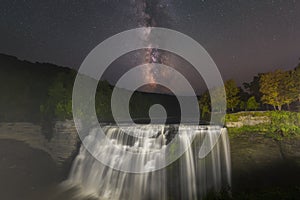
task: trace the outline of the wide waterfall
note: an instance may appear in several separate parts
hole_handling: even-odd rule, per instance
[[[107,125],[103,127],[104,132],[111,143],[106,145],[99,145],[97,138],[97,131],[93,130],[86,136],[85,140],[90,146],[89,151],[82,145],[80,151],[74,162],[68,179],[66,185],[79,188],[78,197],[85,197],[89,196],[101,200],[112,199],[144,200],[191,199],[201,199],[209,192],[218,192],[225,188],[229,188],[231,184],[231,168],[229,142],[226,128],[217,126],[191,125],[181,125],[181,132],[178,131],[180,125],[136,125],[135,126],[125,125],[121,128],[115,125]],[[163,168],[155,170],[159,162],[165,162],[166,158],[173,155],[166,155],[164,150],[169,143],[178,135],[179,145],[189,146],[180,158]],[[146,173],[135,173],[116,170],[125,165],[132,166],[136,169],[142,167],[150,171]],[[205,157],[199,155],[205,137],[210,142],[212,148]],[[102,164],[90,154],[109,157],[109,166]],[[134,153],[140,159],[133,159],[130,155],[122,153],[124,151],[116,151],[117,148]],[[213,138],[219,136],[217,141],[214,145]]]

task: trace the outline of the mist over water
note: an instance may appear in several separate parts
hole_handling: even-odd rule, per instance
[[[136,126],[124,125],[122,129],[114,125],[103,128],[107,138],[111,141],[111,144],[101,145],[97,138],[97,132],[92,130],[85,139],[88,144],[93,155],[98,155],[102,154],[110,158],[109,167],[101,163],[88,152],[84,146],[81,146],[79,153],[74,161],[68,180],[63,185],[68,188],[77,187],[79,191],[74,195],[80,198],[91,196],[97,199],[138,199],[155,199],[159,200],[170,199],[202,199],[209,191],[218,192],[231,186],[231,167],[229,141],[226,129],[216,126],[209,126],[181,125],[182,131],[178,131],[179,125],[157,125],[140,125]],[[181,157],[167,167],[156,170],[159,165],[172,157],[172,153],[167,154],[165,150],[167,145],[174,145],[170,147],[175,152],[177,148],[189,147]],[[220,134],[218,141],[214,146],[211,152],[204,158],[199,158],[199,151],[206,135],[213,144],[215,136]],[[117,170],[121,166],[127,165],[131,169],[145,168],[150,171],[146,173],[134,173]],[[122,149],[133,154],[119,153],[118,148]],[[178,139],[180,143],[172,144],[172,141]],[[124,130],[129,134],[125,134]]]

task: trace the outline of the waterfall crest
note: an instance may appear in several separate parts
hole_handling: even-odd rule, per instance
[[[231,168],[229,142],[226,128],[215,126],[203,126],[181,125],[181,129],[180,134],[178,131],[179,125],[140,125],[136,126],[124,125],[121,130],[118,126],[108,125],[103,127],[106,136],[111,142],[110,144],[98,146],[97,132],[91,131],[85,139],[87,143],[91,145],[89,149],[94,155],[98,154],[102,154],[110,159],[109,167],[96,160],[84,146],[81,146],[80,151],[73,163],[71,171],[68,179],[66,185],[80,188],[79,196],[92,196],[100,200],[111,199],[128,199],[132,200],[149,199],[161,200],[170,199],[200,199],[206,195],[208,191],[220,191],[223,187],[227,187],[231,185]],[[171,151],[167,154],[165,150],[167,145],[172,145],[172,141],[178,133],[179,143],[170,147],[170,149],[176,151],[176,148],[188,147],[182,156],[174,162],[162,169],[156,170],[159,163],[165,162],[173,156]],[[137,173],[123,172],[118,170],[120,165],[126,165],[133,168],[143,167],[150,170],[146,173]],[[205,158],[201,157],[199,153],[203,144],[204,138],[212,143],[213,148]],[[214,143],[216,136],[219,136],[216,144]],[[124,154],[124,151],[133,153],[131,154]],[[123,151],[116,151],[116,148],[122,149]]]

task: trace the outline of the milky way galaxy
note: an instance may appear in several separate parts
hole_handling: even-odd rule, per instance
[[[240,85],[251,80],[255,74],[271,71],[279,68],[285,70],[294,68],[298,64],[300,55],[300,0],[272,0],[267,1],[257,0],[140,0],[88,0],[84,1],[72,0],[65,1],[59,0],[24,0],[20,1],[14,0],[1,0],[0,13],[0,52],[31,61],[48,62],[78,69],[84,59],[93,48],[106,39],[120,32],[139,27],[149,27],[149,32],[144,34],[145,40],[152,27],[162,27],[181,32],[191,37],[204,47],[216,63],[225,81],[232,78]],[[178,60],[179,58],[155,48],[149,49],[135,53],[120,62],[116,62],[116,66],[103,78],[113,84],[117,78],[134,66],[144,63],[161,63],[173,67],[185,76],[191,82],[197,94],[203,92],[203,88],[194,70],[188,64]],[[149,67],[143,76],[151,82],[155,82],[155,74],[163,74],[169,79],[169,75]]]
[[[131,5],[135,7],[136,14],[140,27],[146,27],[145,31],[141,37],[146,41],[149,41],[149,37],[151,33],[151,27],[160,27],[159,21],[161,20],[158,18],[170,18],[166,13],[165,15],[163,8],[172,6],[170,1],[146,0],[133,0]],[[147,48],[143,55],[144,58],[143,63],[158,63],[162,64],[169,65],[169,57],[167,53],[163,53],[157,48]],[[155,76],[159,73],[167,78],[167,71],[158,70],[154,66],[148,65],[144,72],[144,77],[147,82],[153,83],[149,85],[148,90],[155,90],[156,85],[155,84],[156,80]]]

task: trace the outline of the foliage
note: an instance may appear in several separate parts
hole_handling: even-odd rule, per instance
[[[240,115],[235,114],[237,113],[234,113],[230,114],[226,114],[225,119],[226,122],[238,122],[239,121],[239,117]]]
[[[273,106],[275,110],[277,110],[275,109],[281,110],[283,105],[288,105],[297,99],[299,93],[299,89],[297,88],[297,84],[299,84],[299,79],[298,79],[296,71],[295,72],[291,71],[287,71],[285,72],[280,70],[276,70],[276,71],[263,74],[261,77],[260,82],[260,92],[263,94],[262,99],[263,103],[269,104]]]
[[[214,107],[210,109],[215,109],[210,111],[213,112],[218,112],[223,110],[224,108],[222,107],[227,106],[222,104],[224,104],[223,99],[227,98],[226,97],[226,90],[225,92],[224,87],[222,87],[218,86],[220,87],[215,87],[209,90],[210,97],[211,99],[211,105],[214,105]]]
[[[72,114],[72,91],[73,85],[75,78],[75,72],[70,72],[66,73],[59,73],[54,81],[53,81],[48,90],[48,97],[47,101],[40,106],[40,110],[44,118],[49,119],[59,119],[57,120],[71,119],[73,115]],[[95,106],[97,115],[101,119],[107,119],[105,120],[111,119],[110,101],[112,90],[108,82],[104,81],[100,81],[97,88]]]
[[[24,60],[20,60],[15,57],[6,55],[0,54],[0,88],[1,92],[0,105],[0,121],[5,122],[18,122],[22,121],[38,123],[41,119],[40,105],[46,101],[48,97],[48,87],[52,84],[58,73],[63,72],[72,71],[69,69],[45,63],[32,63]]]
[[[112,119],[111,104],[110,106],[111,102],[112,88],[108,82],[106,81],[100,81],[97,88],[96,98],[95,102],[96,112],[100,120],[110,120]]]
[[[247,101],[246,106],[247,110],[257,110],[259,107],[259,103],[257,102],[256,101],[255,97],[254,96],[250,97]]]
[[[247,101],[250,97],[249,93],[245,91],[242,87],[238,87],[239,91],[238,95],[240,100],[238,107],[239,110],[245,110],[247,109],[246,105],[247,107]]]
[[[297,98],[300,103],[300,62],[299,65],[293,70],[295,71],[292,71],[294,81],[295,87],[296,98]]]
[[[297,74],[292,71],[287,71],[283,73],[283,75],[280,86],[280,94],[282,97],[284,104],[286,104],[289,106],[293,101],[297,99],[299,92],[300,91],[296,88],[296,84],[299,83],[299,79],[297,79],[296,75]]]
[[[280,80],[283,72],[281,70],[277,70],[274,72],[267,73],[262,75],[260,81],[260,91],[263,95],[262,98],[262,102],[268,104],[273,105],[275,110],[277,106],[280,111],[281,109],[281,107],[284,103],[280,98],[279,90],[280,86]]]
[[[290,104],[292,104],[292,110],[295,111],[297,107],[296,101],[300,101],[300,64],[293,70],[288,71],[276,70],[276,71],[258,75],[254,77],[250,83],[243,83],[246,93],[242,88],[237,86],[234,80],[229,80],[225,82],[225,89],[226,93],[227,107],[231,112],[235,111],[252,110],[269,110],[269,105],[273,106],[275,110],[280,110],[285,109],[290,110]],[[208,94],[208,90],[200,96],[199,103],[199,107],[201,111],[201,118],[209,118],[210,112],[219,112],[221,109],[221,105],[222,105],[220,101],[223,94],[222,92],[223,88],[217,87],[210,90]],[[213,111],[211,109],[211,104],[215,105]]]
[[[46,102],[40,106],[40,110],[43,115],[44,118],[47,119],[55,118],[60,119],[68,119],[72,118],[72,88],[75,76],[75,72],[71,71],[65,73],[63,72],[59,73],[54,81],[53,81],[48,90],[48,98]]]
[[[240,101],[240,97],[238,95],[239,91],[240,91],[238,87],[237,86],[236,82],[233,80],[231,79],[225,82],[226,97],[227,103],[227,107],[228,107],[233,111],[238,106]]]
[[[241,119],[239,118],[244,116],[257,117],[267,117],[270,119],[270,123],[265,123],[251,126],[247,125],[240,127],[228,128],[230,136],[232,136],[244,133],[256,133],[263,134],[267,137],[271,137],[275,139],[279,140],[284,137],[288,137],[293,136],[300,135],[300,113],[296,112],[280,111],[269,111],[265,112],[244,112],[228,114],[226,116],[226,122],[237,122]]]
[[[48,98],[46,102],[40,106],[40,110],[43,115],[44,118],[70,119],[72,116],[72,88],[73,80],[76,74],[72,71],[68,72],[63,72],[59,73],[50,86],[48,90]]]
[[[75,78],[75,73],[59,73],[50,86],[48,90],[48,97],[46,101],[40,105],[40,110],[44,119],[49,120],[55,119],[58,120],[71,119],[73,115],[72,114],[72,91],[73,85]],[[133,119],[144,119],[149,117],[148,115],[149,109],[152,105],[157,103],[161,104],[165,107],[168,112],[168,115],[172,116],[176,116],[180,113],[180,109],[176,107],[178,103],[176,97],[168,95],[154,94],[147,93],[135,92],[132,96],[129,103],[129,110],[131,115]],[[99,81],[95,97],[95,107],[97,116],[99,121],[104,122],[114,122],[111,109],[111,96],[113,91],[113,87],[106,81]],[[85,102],[78,109],[84,109],[89,104]],[[131,92],[118,88],[126,93]],[[118,101],[124,102],[121,97]],[[85,118],[87,121],[89,116],[85,116]],[[81,110],[76,111],[80,114]]]
[[[251,92],[257,85],[257,80],[260,80],[260,90],[263,94],[262,99],[264,103],[268,103],[279,109],[280,111],[283,104],[289,104],[299,97],[299,81],[298,79],[300,72],[299,66],[294,70],[285,72],[278,70],[274,72],[263,74],[251,82],[247,87]],[[48,90],[48,100],[40,106],[40,110],[44,116],[51,118],[62,119],[70,119],[72,116],[72,104],[71,102],[72,88],[75,76],[74,71],[70,71],[60,72],[54,80]],[[227,105],[232,111],[237,109],[246,110],[255,110],[259,108],[259,103],[254,95],[249,98],[247,93],[237,86],[234,80],[228,80],[225,84],[225,88],[227,103]],[[99,118],[105,120],[111,120],[113,119],[110,106],[110,101],[113,88],[105,81],[100,81],[97,89],[96,98],[96,111]],[[216,87],[211,90],[209,94],[207,90],[199,99],[199,106],[201,113],[201,119],[209,119],[211,110],[211,104],[214,103],[214,111],[218,112],[221,108],[221,102],[218,102],[224,94],[224,88]],[[132,114],[133,118],[141,118],[148,117],[148,111],[150,107],[156,101],[152,94],[147,95],[142,93],[136,93],[134,98],[130,102],[130,114]],[[281,128],[276,128],[276,130],[280,130],[284,133],[298,130],[294,126],[285,127],[282,123]],[[166,99],[170,99],[164,102],[165,105],[174,107],[174,103],[168,103],[174,99],[165,96],[159,100]],[[275,125],[270,130],[274,129]],[[178,113],[177,110],[174,114]]]
[[[210,96],[208,91],[207,91],[202,95],[201,96],[199,100],[199,107],[201,114],[201,119],[208,119],[208,115],[209,115],[211,109],[210,100]]]
[[[260,91],[260,76],[262,75],[257,75],[259,76],[254,76],[252,81],[249,83],[243,83],[243,85],[246,91],[248,92],[250,96],[254,96],[256,100],[256,101],[260,102],[261,100],[262,95]]]

